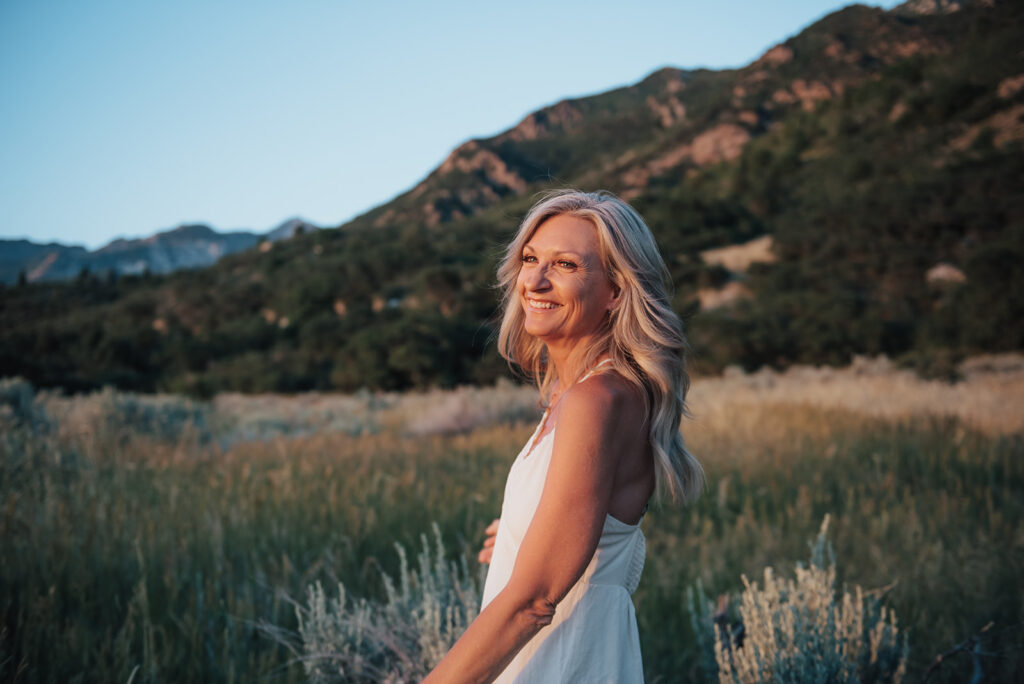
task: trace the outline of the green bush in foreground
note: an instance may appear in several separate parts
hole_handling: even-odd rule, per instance
[[[740,596],[739,615],[743,629],[730,628],[723,610],[711,618],[710,605],[698,583],[699,604],[695,607],[694,591],[687,592],[699,642],[704,649],[712,648],[720,684],[750,684],[766,682],[900,682],[905,674],[908,650],[906,634],[900,639],[895,613],[857,586],[837,596],[835,589],[836,570],[832,548],[827,538],[829,518],[827,514],[814,543],[809,566],[797,565],[794,579],[777,578],[771,567],[765,567],[763,588],[743,577],[745,589]]]

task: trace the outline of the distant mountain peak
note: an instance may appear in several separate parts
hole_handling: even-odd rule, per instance
[[[272,242],[290,239],[298,234],[313,232],[321,229],[320,227],[300,217],[294,217],[284,221],[276,227],[268,232],[265,237]]]
[[[299,233],[316,231],[321,227],[295,216],[283,222],[263,236],[247,231],[220,232],[203,223],[185,223],[143,238],[117,238],[98,249],[89,251],[81,247],[71,247],[56,243],[40,245],[27,240],[3,240],[4,258],[0,259],[0,282],[15,283],[22,272],[29,282],[68,279],[75,277],[85,269],[95,273],[113,272],[119,274],[168,273],[181,269],[210,266],[224,256],[250,248],[264,237],[273,242],[290,239]]]

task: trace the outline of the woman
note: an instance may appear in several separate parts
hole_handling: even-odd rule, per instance
[[[686,449],[678,430],[688,384],[682,361],[686,344],[680,321],[669,306],[667,272],[648,227],[634,209],[611,194],[562,191],[547,196],[531,209],[509,247],[498,271],[504,310],[498,341],[500,354],[535,377],[546,411],[536,431],[513,463],[507,483],[479,616],[425,681],[430,682],[642,682],[639,642],[631,598],[644,563],[644,538],[638,523],[655,491],[686,501],[696,497],[703,485],[703,471]]]

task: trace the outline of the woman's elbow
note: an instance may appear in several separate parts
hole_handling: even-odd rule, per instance
[[[546,597],[539,597],[527,600],[516,611],[515,619],[525,631],[535,632],[552,623],[556,611],[557,601]]]

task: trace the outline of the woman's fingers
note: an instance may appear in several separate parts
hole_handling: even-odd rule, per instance
[[[489,564],[493,555],[493,549],[495,542],[499,524],[499,519],[495,519],[485,530],[486,537],[483,543],[483,547],[478,554],[478,562],[482,564],[488,563]]]

